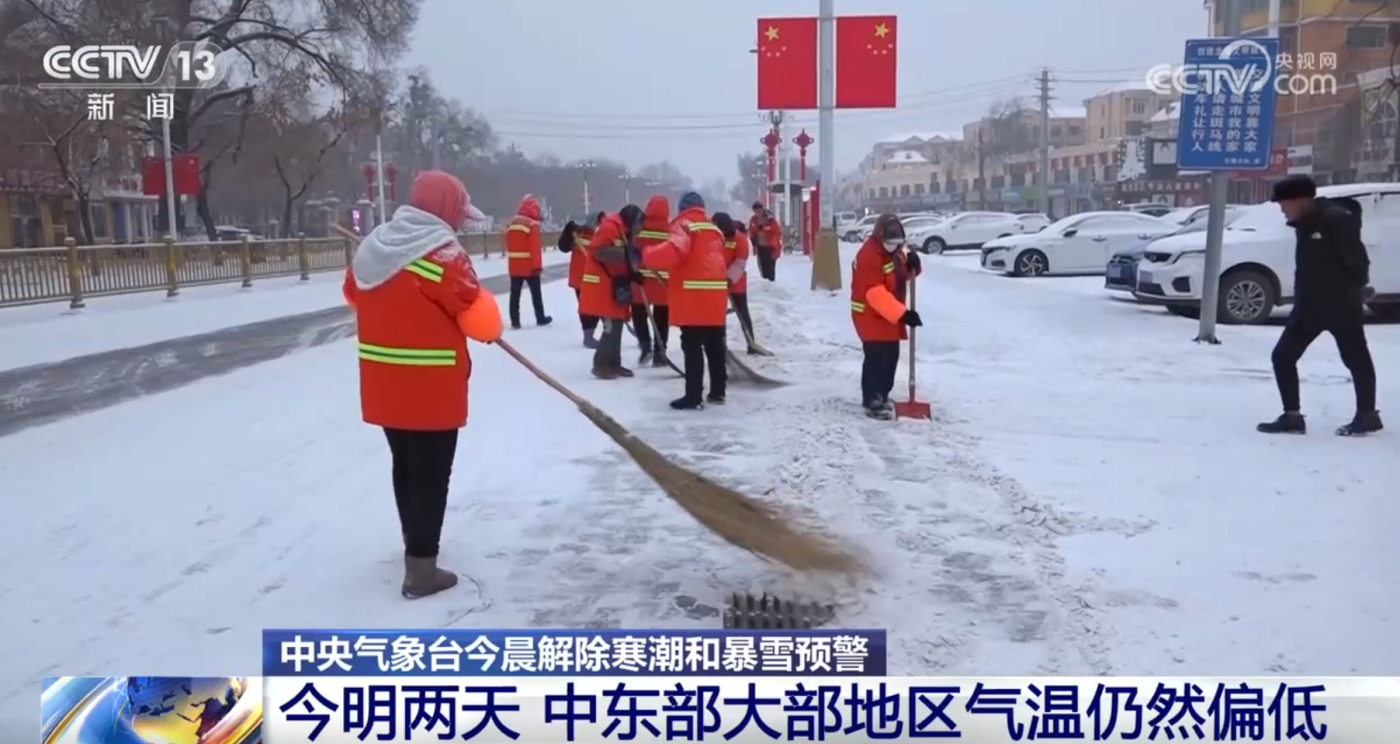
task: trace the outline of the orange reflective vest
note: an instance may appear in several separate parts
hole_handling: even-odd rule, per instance
[[[617,214],[610,214],[602,221],[588,244],[574,249],[584,253],[585,259],[579,303],[580,312],[591,316],[621,320],[630,317],[630,305],[616,302],[614,290],[614,277],[625,277],[628,269],[626,254],[626,230]]]
[[[673,224],[689,236],[690,248],[671,271],[668,286],[670,293],[670,324],[679,327],[721,327],[725,325],[728,305],[728,280],[726,274],[728,259],[724,238],[718,227],[709,220],[699,208],[682,212]]]

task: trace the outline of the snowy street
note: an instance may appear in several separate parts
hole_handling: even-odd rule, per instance
[[[84,367],[23,392],[36,402],[17,405],[18,373],[0,373],[0,395],[9,395],[0,428],[0,480],[21,507],[0,525],[0,632],[15,641],[0,679],[0,723],[32,719],[34,683],[43,674],[256,675],[260,632],[267,627],[719,627],[719,609],[731,591],[770,592],[837,604],[836,625],[889,630],[891,674],[1385,674],[1400,665],[1400,598],[1392,578],[1400,556],[1395,433],[1348,441],[1330,433],[1353,414],[1350,382],[1328,337],[1318,341],[1301,365],[1310,436],[1269,439],[1252,428],[1279,411],[1268,358],[1279,328],[1221,327],[1221,347],[1192,345],[1195,323],[1105,297],[1099,278],[1020,280],[980,273],[974,256],[929,257],[921,284],[920,378],[934,421],[889,423],[866,420],[858,406],[859,345],[851,328],[848,293],[809,292],[809,261],[789,255],[778,263],[779,283],[749,281],[760,342],[780,356],[747,361],[791,386],[770,391],[734,384],[726,406],[680,414],[666,407],[681,385],[668,369],[642,369],[635,380],[603,382],[589,376],[590,352],[579,347],[572,292],[560,281],[545,286],[554,326],[507,333],[512,345],[658,449],[751,495],[776,499],[867,551],[881,576],[859,585],[787,574],[705,534],[575,409],[497,349],[473,345],[472,417],[461,441],[444,539],[443,563],[466,577],[456,590],[412,604],[399,599],[400,545],[383,436],[359,420],[355,353],[339,310],[256,341],[234,335],[207,355],[184,339],[158,342],[176,356],[146,366],[148,378],[71,386]],[[1368,327],[1380,381],[1381,409],[1400,396],[1400,325]],[[209,372],[175,390],[153,375],[192,364]],[[94,411],[89,394],[133,398]]]

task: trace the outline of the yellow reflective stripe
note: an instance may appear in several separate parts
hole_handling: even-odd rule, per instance
[[[615,247],[621,247],[625,245],[625,241],[618,239],[620,240],[614,240],[611,244]]]
[[[642,237],[654,239],[666,240],[670,237],[669,233],[665,232],[649,230],[643,230],[638,233],[638,237]]]
[[[665,279],[669,279],[669,272],[665,271],[658,271],[657,274],[660,278]]]
[[[895,264],[892,262],[888,262],[883,265],[883,273],[887,274],[895,272]]]
[[[517,224],[513,224],[507,227],[507,232],[522,232],[529,233],[530,229],[527,225]]]
[[[364,360],[382,363],[415,366],[455,366],[457,359],[457,352],[453,349],[410,349],[380,346],[371,344],[358,343],[359,357]]]
[[[698,280],[683,280],[682,287],[686,289],[709,290],[728,290],[728,281]]]
[[[719,228],[712,223],[708,222],[694,222],[689,224],[689,229],[692,231],[713,231],[720,232]]]
[[[658,276],[656,272],[650,270],[644,269],[640,269],[639,272],[642,276],[654,278]]]
[[[588,283],[600,283],[601,279],[599,275],[586,274],[582,276],[582,281]]]
[[[863,303],[852,301],[851,306],[852,311],[858,313],[863,313],[865,310],[865,304]]]
[[[665,279],[669,279],[669,272],[661,271],[657,271],[645,269],[642,269],[638,271],[644,276],[654,278]]]
[[[724,243],[724,247],[731,250],[735,249],[736,245],[736,241],[728,241]]]
[[[444,270],[443,267],[425,260],[421,259],[412,262],[404,268],[405,270],[437,283],[442,282]]]
[[[527,259],[531,257],[531,253],[527,252],[507,252],[506,256],[509,258],[520,258]]]

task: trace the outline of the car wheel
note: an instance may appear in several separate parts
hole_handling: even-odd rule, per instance
[[[1022,252],[1017,258],[1014,265],[1014,275],[1023,277],[1030,276],[1042,276],[1048,272],[1048,259],[1042,251],[1032,249]]]
[[[1246,325],[1257,325],[1268,320],[1274,308],[1274,301],[1271,281],[1254,271],[1243,270],[1228,273],[1221,281],[1218,312],[1218,322],[1227,324]]]
[[[942,254],[946,249],[946,244],[944,240],[936,236],[928,238],[923,244],[922,252],[926,254]]]
[[[1177,305],[1166,305],[1166,310],[1171,314],[1176,316],[1198,320],[1200,315],[1199,308],[1191,306]]]

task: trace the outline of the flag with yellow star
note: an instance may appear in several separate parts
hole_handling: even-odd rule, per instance
[[[877,16],[839,16],[836,20],[835,67],[835,107],[840,108],[896,108],[897,88],[897,72],[896,17],[892,15]]]
[[[792,110],[815,109],[818,103],[818,23],[815,17],[796,18],[758,18],[757,77],[757,102],[759,110]]]

